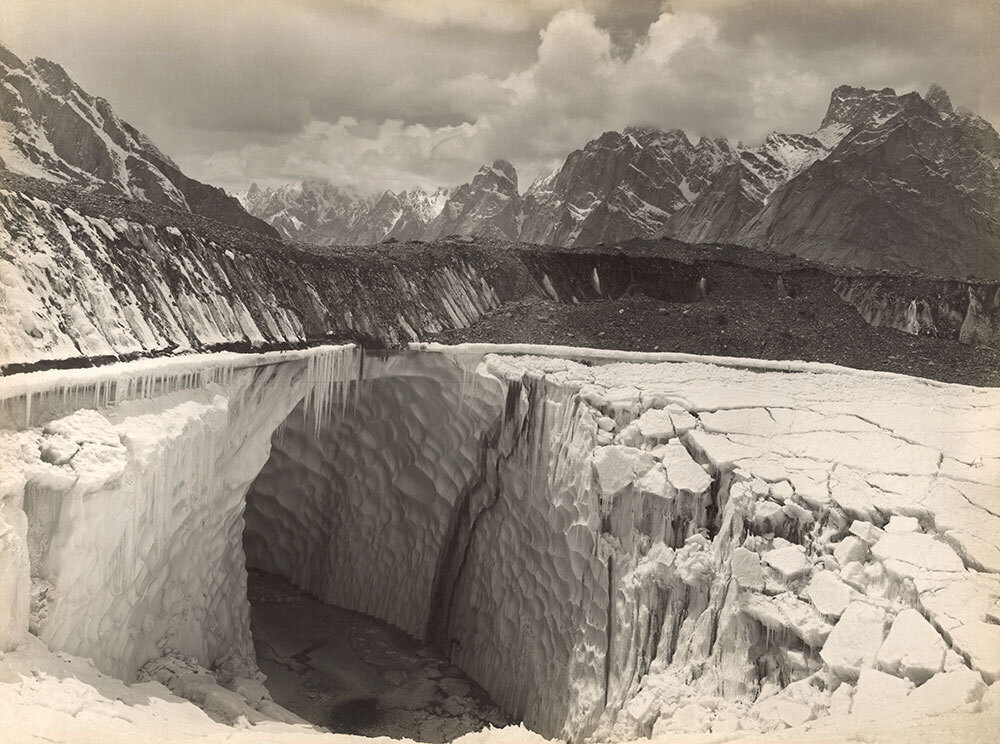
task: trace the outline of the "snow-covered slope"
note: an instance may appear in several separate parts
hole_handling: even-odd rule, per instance
[[[58,64],[39,58],[25,63],[0,44],[0,166],[19,173],[92,190],[124,194],[131,198],[192,212],[269,235],[275,234],[269,226],[248,214],[237,201],[220,189],[190,179],[143,134],[117,116],[106,99],[92,96],[78,86]]]
[[[254,657],[247,628],[241,516],[247,503],[247,560],[293,579],[322,596],[394,622],[440,647],[512,714],[543,735],[601,742],[691,732],[767,732],[792,727],[783,740],[821,740],[890,717],[904,731],[915,716],[939,738],[971,724],[955,712],[992,726],[977,704],[998,697],[997,625],[991,622],[1000,585],[1000,490],[996,391],[826,366],[545,348],[447,347],[364,361],[350,349],[327,348],[282,354],[146,361],[90,370],[37,372],[0,380],[4,429],[0,430],[0,568],[0,645],[20,649],[0,659],[0,698],[15,732],[81,741],[103,730],[141,732],[151,723],[126,687],[116,716],[87,685],[106,685],[83,663],[66,664],[26,645],[29,623],[50,648],[93,658],[98,668],[129,678],[188,655],[217,673],[198,680],[168,680],[223,720],[264,721],[269,706],[249,706]],[[156,707],[152,718],[207,735],[218,731],[193,714]],[[293,729],[241,726],[233,740]],[[90,711],[69,721],[46,709]]]

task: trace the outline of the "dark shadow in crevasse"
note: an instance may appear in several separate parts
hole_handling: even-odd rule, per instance
[[[252,630],[259,668],[268,676],[265,684],[275,701],[304,719],[334,732],[374,736],[406,737],[425,742],[444,742],[488,726],[503,726],[512,722],[463,671],[403,632],[375,618],[321,602],[281,577],[250,569],[248,583]]]

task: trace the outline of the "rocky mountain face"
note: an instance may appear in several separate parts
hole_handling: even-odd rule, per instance
[[[820,129],[810,137],[772,134],[758,150],[747,151],[700,196],[670,219],[662,234],[693,242],[728,242],[791,254],[835,265],[922,272],[940,276],[1000,278],[1000,138],[990,124],[973,113],[954,110],[945,90],[934,85],[924,98],[914,92],[900,96],[890,89],[876,91],[843,86],[835,90]]]
[[[72,80],[61,66],[39,57],[26,63],[0,44],[0,166],[18,173],[100,192],[114,193],[172,208],[188,211],[271,236],[277,234],[267,223],[247,213],[238,201],[220,189],[189,178],[142,133],[118,117],[105,99],[90,95]]]
[[[459,186],[450,195],[442,210],[430,225],[425,235],[425,239],[434,239],[453,234],[459,234],[483,237],[517,239],[521,230],[522,212],[516,170],[512,164],[503,160],[497,160],[492,164],[481,167],[470,183]]]
[[[715,179],[697,197],[677,211],[667,222],[661,232],[690,242],[725,242],[734,225],[742,225],[761,208],[775,188],[829,152],[829,142],[836,142],[836,132],[819,132],[812,135],[771,133],[759,147],[738,149],[734,162],[722,168]]]
[[[248,211],[272,225],[284,239],[321,245],[367,245],[391,238],[402,240],[421,239],[425,234],[429,225],[442,209],[447,198],[447,190],[439,189],[429,193],[419,189],[398,192],[386,191],[379,195],[366,195],[316,178],[275,188],[263,188],[255,184],[238,197]]]
[[[607,132],[569,155],[564,165],[553,174],[532,184],[524,198],[524,223],[520,237],[522,241],[565,246],[593,244],[655,234],[673,212],[684,206],[709,183],[719,169],[734,156],[727,141],[703,138],[693,145],[681,130],[662,131],[646,127]]]
[[[773,191],[816,161],[826,156],[853,127],[891,110],[895,96],[887,97],[886,91],[880,91],[868,101],[864,90],[843,86],[834,92],[829,110],[818,131],[808,135],[771,133],[759,147],[738,147],[738,155],[698,197],[671,217],[661,233],[690,242],[732,242],[736,233],[764,206]]]

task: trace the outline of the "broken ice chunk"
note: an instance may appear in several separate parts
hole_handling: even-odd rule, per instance
[[[871,545],[878,541],[883,536],[884,531],[868,522],[856,520],[850,526],[849,531],[869,545]]]
[[[863,593],[867,587],[868,581],[868,577],[863,564],[857,561],[853,561],[844,565],[840,572],[840,578],[851,587]]]
[[[771,501],[757,501],[754,507],[753,524],[763,533],[773,533],[785,522],[786,516],[782,507]]]
[[[907,696],[913,686],[909,681],[869,668],[861,670],[853,701],[852,714],[865,718],[880,718],[884,715],[887,708],[891,708]]]
[[[649,453],[635,448],[619,445],[601,446],[594,450],[592,458],[600,487],[604,495],[609,496],[619,492],[634,481],[637,476],[646,472],[653,466],[654,458]]]
[[[946,646],[943,639],[933,627],[917,610],[910,608],[902,611],[895,617],[890,631],[877,656],[878,668],[888,673],[904,677],[919,685],[925,682],[942,669],[944,661]]]
[[[891,533],[920,532],[920,526],[919,521],[915,517],[911,517],[898,515],[893,515],[886,526],[885,531]]]
[[[636,481],[636,485],[641,493],[656,497],[667,498],[671,498],[677,493],[669,486],[665,472],[660,464],[657,464]]]
[[[634,423],[641,435],[648,439],[666,439],[675,436],[675,432],[670,412],[664,409],[648,409]]]
[[[992,684],[1000,680],[1000,625],[978,621],[961,626],[951,631],[952,641],[954,647],[969,658],[972,668],[979,671],[988,683]]]
[[[794,496],[794,490],[788,480],[782,480],[770,485],[770,497],[780,502],[784,502]]]
[[[925,716],[940,715],[966,704],[981,700],[988,689],[979,673],[964,667],[954,671],[938,674],[912,692],[905,702],[906,708]]]
[[[843,567],[852,562],[863,562],[869,549],[863,540],[850,534],[834,546],[834,555],[837,560],[839,565]]]
[[[885,533],[883,537],[872,546],[872,553],[886,564],[886,569],[895,576],[915,578],[925,571],[946,572],[959,572],[964,570],[964,563],[951,547],[929,535],[922,533]]]
[[[880,608],[861,600],[855,600],[846,609],[822,648],[821,657],[835,675],[844,680],[853,681],[857,679],[861,669],[873,666],[884,638],[885,612]]]
[[[852,590],[831,571],[823,570],[813,576],[806,591],[811,602],[823,614],[839,618],[847,607],[853,594]]]
[[[730,562],[733,579],[743,588],[761,591],[764,586],[764,576],[759,555],[755,552],[739,546],[733,551]]]
[[[668,479],[673,487],[678,491],[685,491],[697,494],[706,492],[711,485],[712,479],[701,465],[694,461],[684,446],[678,442],[670,442],[664,447],[662,460]]]
[[[82,409],[62,418],[48,422],[43,428],[43,433],[47,435],[61,435],[67,439],[78,444],[89,442],[112,446],[120,445],[120,438],[118,433],[107,419],[96,410]]]
[[[788,582],[809,574],[813,568],[812,564],[806,556],[803,547],[795,545],[791,545],[763,553],[763,561],[776,570],[783,579]]]
[[[821,647],[830,634],[833,628],[811,605],[798,599],[788,591],[770,598],[756,593],[747,593],[741,596],[741,609],[772,631],[790,631],[800,638],[810,647],[817,648]]]

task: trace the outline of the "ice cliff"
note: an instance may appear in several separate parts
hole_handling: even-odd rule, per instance
[[[400,354],[363,355],[351,346],[255,355],[219,354],[126,363],[89,370],[31,372],[1,379],[0,640],[0,700],[24,731],[73,740],[55,700],[70,700],[96,724],[139,736],[149,717],[211,737],[215,723],[177,706],[140,712],[133,692],[107,703],[113,684],[73,657],[91,658],[98,671],[126,680],[150,678],[150,661],[180,655],[214,671],[216,681],[181,675],[161,679],[223,720],[280,718],[281,713],[246,694],[256,676],[246,605],[246,565],[282,574],[325,600],[378,616],[440,647],[511,713],[545,736],[611,741],[672,732],[857,725],[867,717],[943,715],[940,726],[989,725],[999,680],[1000,464],[997,391],[831,367],[537,348],[441,347]],[[145,681],[147,695],[174,699]],[[54,653],[38,649],[29,629]]]

